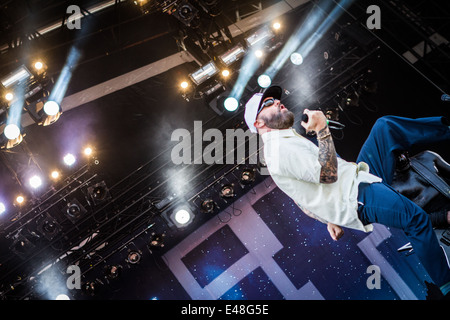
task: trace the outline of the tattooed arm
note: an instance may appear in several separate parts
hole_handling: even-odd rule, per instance
[[[335,148],[329,128],[326,126],[317,133],[317,137],[319,149],[319,162],[321,166],[320,179],[320,183],[331,183],[336,182],[338,177],[337,170],[337,157]]]
[[[317,136],[319,151],[319,162],[321,166],[320,177],[320,182],[326,184],[336,182],[338,178],[337,165],[337,157],[333,140],[327,124],[327,120],[324,114],[320,111],[311,111],[306,108],[304,112],[308,115],[308,122],[301,122],[302,126],[308,131],[312,131],[316,132]]]

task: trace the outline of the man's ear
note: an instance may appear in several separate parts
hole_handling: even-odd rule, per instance
[[[254,125],[256,128],[260,128],[264,126],[265,124],[265,122],[264,121],[260,119],[256,119],[254,123]]]

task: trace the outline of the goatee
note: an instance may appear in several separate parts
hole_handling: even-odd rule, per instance
[[[277,113],[270,118],[270,119],[264,116],[262,116],[262,120],[264,121],[266,126],[272,129],[287,129],[293,126],[295,117],[293,113],[290,111],[285,109],[284,111],[280,112]]]

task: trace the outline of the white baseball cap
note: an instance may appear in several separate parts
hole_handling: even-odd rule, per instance
[[[261,104],[267,97],[271,97],[280,100],[282,95],[282,88],[278,86],[271,86],[264,91],[264,93],[255,93],[248,101],[245,106],[245,110],[244,117],[245,121],[251,132],[257,133],[257,130],[254,124],[256,120],[257,116],[261,110]]]

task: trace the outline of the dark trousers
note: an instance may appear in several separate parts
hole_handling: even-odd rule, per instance
[[[398,150],[408,150],[413,146],[425,145],[431,143],[450,141],[450,132],[449,125],[444,117],[434,117],[414,119],[392,116],[386,116],[377,120],[359,154],[357,162],[364,161],[369,165],[371,173],[382,178],[383,183],[361,184],[359,188],[358,201],[362,203],[358,210],[360,220],[364,223],[378,223],[388,226],[402,229],[405,233],[419,259],[436,285],[442,286],[450,282],[450,269],[443,250],[440,246],[427,213],[414,203],[390,187],[394,174],[396,161],[394,153]]]

